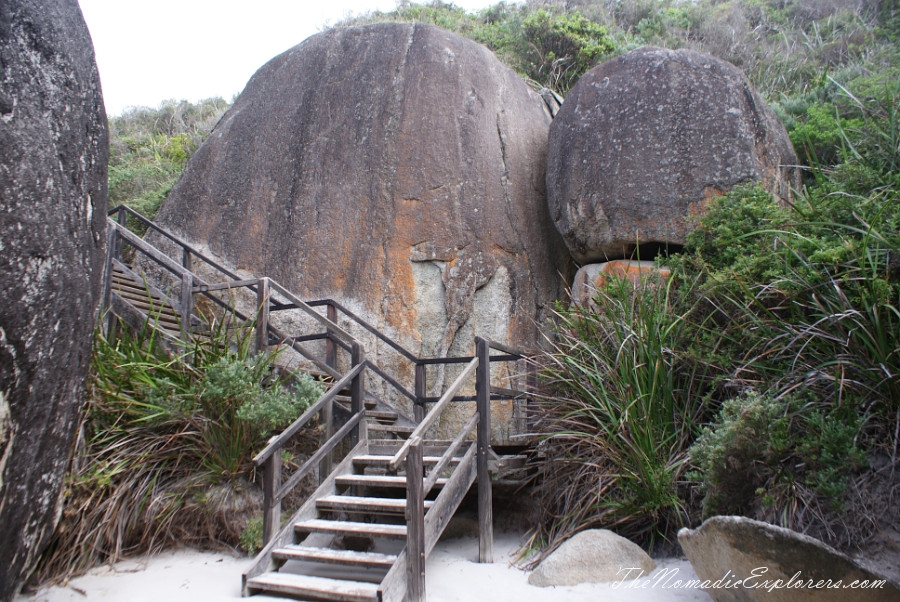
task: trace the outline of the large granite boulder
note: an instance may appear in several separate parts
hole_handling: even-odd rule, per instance
[[[78,424],[90,356],[94,319],[99,297],[104,253],[108,142],[107,125],[90,37],[76,0],[11,0],[0,4],[0,253],[0,501],[0,600],[11,600],[55,527],[60,509],[63,481]]]
[[[629,257],[637,244],[683,244],[690,225],[689,218],[703,211],[705,202],[738,184],[758,181],[780,198],[787,199],[797,182],[796,157],[782,124],[738,68],[721,60],[689,50],[667,50],[645,46],[593,68],[580,79],[565,100],[550,129],[547,177],[549,212],[576,259],[581,263]]]
[[[190,163],[158,214],[158,220],[241,271],[270,276],[304,298],[335,298],[388,332],[418,356],[471,355],[475,334],[516,345],[536,343],[537,325],[551,301],[563,297],[570,264],[567,252],[547,213],[544,179],[547,134],[551,118],[543,100],[484,47],[449,32],[424,24],[383,23],[360,27],[338,28],[313,36],[267,63],[257,72]]]
[[[864,600],[874,602],[900,602],[900,590],[898,586],[862,568],[851,559],[815,538],[770,524],[738,516],[717,516],[709,519],[696,529],[681,529],[678,540],[701,582],[705,582],[705,589],[716,602],[751,602],[757,600],[769,602],[789,602],[800,600],[844,602],[848,600]]]
[[[601,529],[581,531],[566,541],[556,550],[544,559],[529,576],[528,580],[531,585],[543,587],[576,585],[582,583],[601,583],[626,581],[650,574],[656,567],[655,563],[639,546],[609,530]]]

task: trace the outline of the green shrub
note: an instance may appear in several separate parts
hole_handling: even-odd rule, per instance
[[[197,338],[188,347],[176,352],[160,343],[157,332],[151,328],[135,334],[123,327],[116,341],[96,334],[88,400],[81,430],[82,434],[67,481],[62,520],[38,572],[41,577],[76,574],[103,560],[113,561],[127,554],[146,552],[173,543],[238,545],[240,534],[231,504],[239,497],[249,506],[248,482],[253,474],[251,456],[265,445],[267,434],[288,425],[321,394],[321,386],[301,378],[302,386],[294,390],[272,370],[277,352],[252,354],[252,331],[233,327],[227,321],[210,324],[211,338]]]
[[[750,392],[724,403],[716,420],[690,449],[691,463],[698,468],[692,476],[701,482],[706,495],[703,504],[703,517],[724,514],[734,514],[757,517],[769,514],[787,518],[788,527],[797,509],[798,488],[805,488],[828,500],[834,510],[840,510],[850,476],[865,464],[864,454],[855,444],[861,422],[855,414],[830,407],[823,410],[807,400],[791,395],[780,398]]]

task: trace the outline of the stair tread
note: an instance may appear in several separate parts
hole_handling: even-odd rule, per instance
[[[340,475],[336,477],[336,484],[340,486],[349,486],[356,485],[361,486],[384,487],[406,487],[406,476],[382,475],[352,475]],[[445,485],[449,479],[443,478],[439,478],[435,485],[439,487]]]
[[[247,588],[271,592],[288,594],[296,596],[305,595],[311,595],[321,599],[343,601],[373,601],[378,599],[379,584],[356,581],[343,580],[309,576],[290,573],[268,572],[247,580]]]
[[[354,510],[371,512],[384,511],[403,512],[406,508],[406,500],[403,498],[388,498],[372,497],[352,496],[330,495],[317,500],[317,507],[330,510]],[[433,501],[425,500],[425,509],[429,508],[433,505]]]
[[[393,459],[393,455],[364,454],[357,456],[353,459],[355,464],[374,465],[386,465]],[[422,457],[425,464],[434,464],[441,460],[442,456],[432,455]],[[459,461],[461,457],[455,455],[452,461]]]
[[[300,560],[336,564],[342,564],[371,567],[390,567],[397,560],[397,555],[376,553],[313,547],[292,544],[273,550],[272,554],[274,558],[285,560]]]
[[[411,433],[415,431],[416,426],[406,426],[391,424],[391,425],[375,423],[369,423],[369,430],[383,431],[401,433]]]
[[[407,529],[405,525],[392,525],[373,523],[365,523],[346,521],[336,521],[320,519],[310,519],[293,524],[296,532],[320,532],[393,537],[406,537]]]

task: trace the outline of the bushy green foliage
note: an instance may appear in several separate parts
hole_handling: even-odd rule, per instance
[[[766,512],[769,507],[777,507],[778,512],[797,503],[801,487],[828,500],[834,509],[840,510],[849,477],[865,463],[864,455],[854,442],[859,428],[859,417],[851,412],[822,409],[797,395],[787,395],[780,398],[749,392],[724,403],[717,418],[690,449],[692,463],[697,466],[705,488],[703,516],[736,514],[755,516]]]
[[[212,98],[197,103],[165,101],[156,109],[142,107],[129,109],[121,115],[110,117],[109,207],[126,204],[146,216],[152,218],[186,166],[187,162],[213,128],[229,105],[220,98]]]
[[[171,543],[238,544],[245,521],[259,508],[248,502],[236,503],[251,497],[247,492],[253,474],[250,458],[265,445],[267,434],[290,423],[320,395],[320,386],[305,380],[294,390],[273,369],[276,352],[251,354],[251,332],[232,328],[227,321],[210,324],[211,336],[198,338],[180,351],[162,344],[152,328],[136,334],[124,328],[114,341],[96,334],[88,402],[72,467],[67,481],[63,519],[38,572],[43,578],[78,573],[103,560],[116,560],[125,554],[149,551]]]

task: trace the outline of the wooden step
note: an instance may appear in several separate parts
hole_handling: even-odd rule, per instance
[[[363,454],[352,459],[356,467],[385,467],[393,460],[393,455],[381,455]],[[423,456],[424,465],[435,464],[442,458],[438,455]],[[451,464],[458,463],[461,458],[460,456],[456,456],[451,460]]]
[[[405,538],[407,530],[406,525],[391,525],[372,523],[364,523],[344,521],[337,521],[318,519],[311,519],[294,524],[294,530],[298,533],[309,533],[313,532],[361,536],[376,536],[396,538]]]
[[[397,559],[396,555],[385,554],[347,550],[337,550],[325,548],[310,547],[292,544],[272,551],[273,558],[286,561],[290,560],[315,562],[331,564],[348,565],[370,568],[390,568]]]
[[[336,477],[335,482],[337,486],[358,486],[375,487],[406,488],[406,476],[378,475],[340,475]],[[441,487],[447,483],[448,478],[439,478],[436,483],[435,487]]]
[[[403,514],[406,508],[406,500],[402,498],[387,498],[331,495],[322,498],[316,501],[317,508],[327,511],[384,514]],[[433,505],[433,501],[425,500],[425,508],[428,509]]]
[[[393,433],[399,436],[408,436],[414,432],[416,427],[414,426],[404,426],[392,424],[382,424],[369,422],[368,427],[369,431],[373,431]]]
[[[376,420],[382,423],[393,423],[399,418],[399,414],[394,411],[381,411],[366,409],[366,417]]]
[[[286,594],[293,597],[344,602],[376,602],[379,598],[377,584],[355,581],[349,581],[308,576],[289,573],[269,572],[247,580],[246,586],[251,593],[265,592],[279,594]]]

